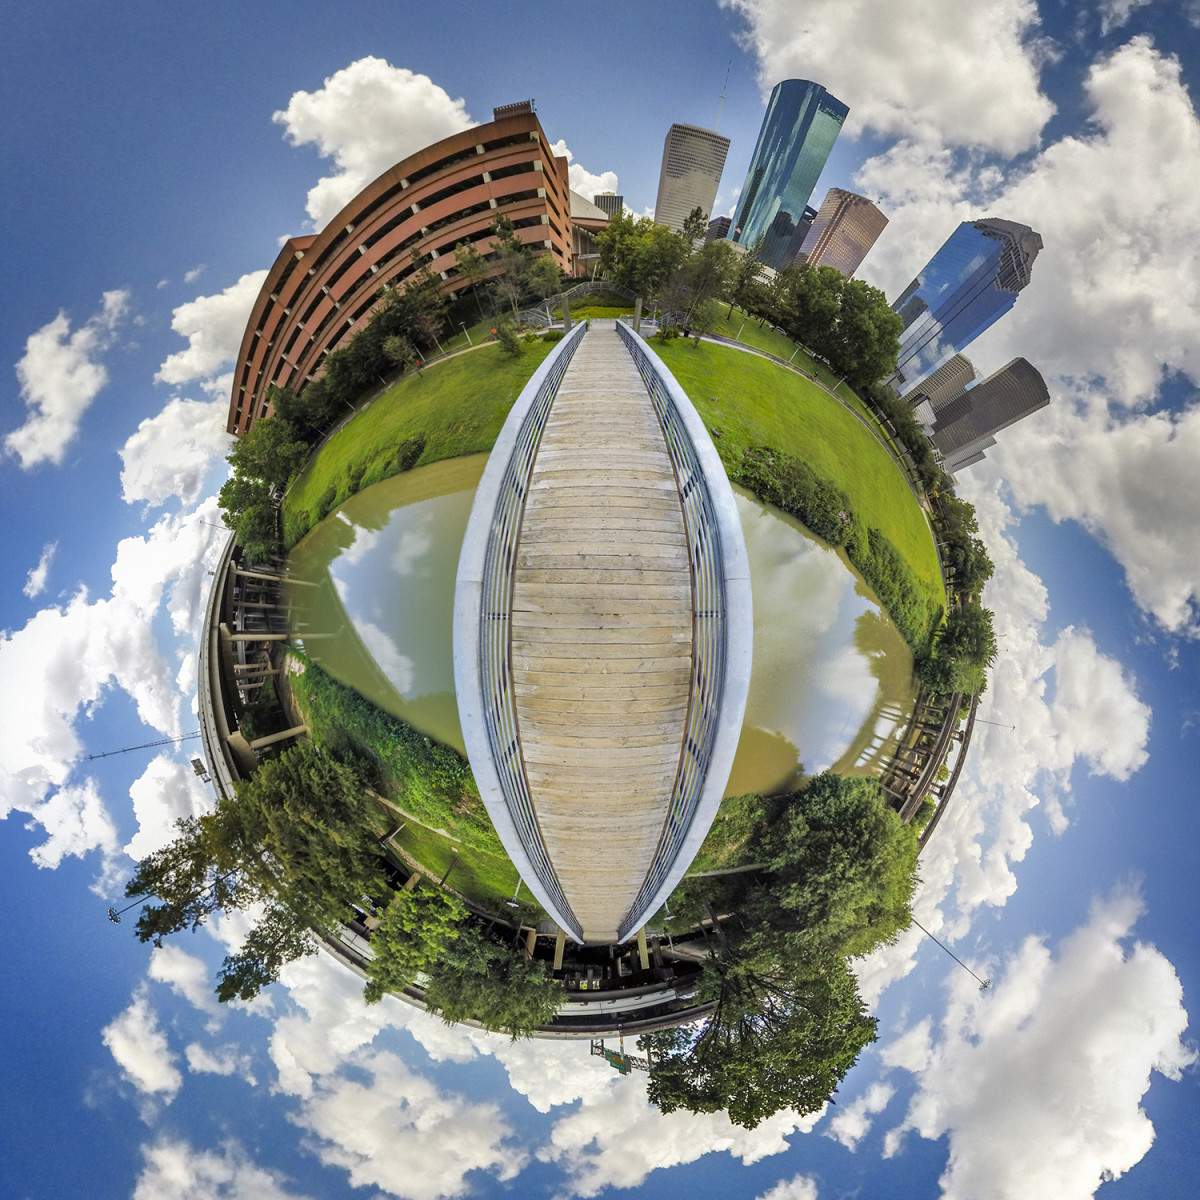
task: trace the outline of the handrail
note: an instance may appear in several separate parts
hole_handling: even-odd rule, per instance
[[[515,432],[499,441],[479,488],[474,511],[487,512],[486,523],[473,515],[465,537],[456,586],[455,641],[456,684],[464,735],[470,752],[473,739],[486,740],[493,775],[479,766],[476,753],[469,753],[480,787],[500,799],[527,860],[516,864],[521,875],[559,925],[579,942],[583,932],[565,897],[541,837],[528,788],[521,751],[510,662],[511,605],[517,546],[528,488],[540,439],[555,395],[587,325],[582,323],[562,340],[532,378],[516,404],[525,408]],[[516,861],[517,850],[508,838],[502,837]]]
[[[691,695],[680,763],[664,828],[642,886],[618,935],[620,941],[631,935],[666,896],[695,853],[679,864],[685,841],[697,848],[713,819],[731,766],[748,690],[752,624],[746,554],[735,507],[723,469],[702,425],[675,380],[642,340],[620,321],[615,326],[634,360],[651,398],[675,472],[687,534],[693,593],[693,649]],[[715,502],[714,488],[719,479],[729,493],[721,515]],[[721,759],[719,787],[709,777],[715,758]],[[706,820],[695,821],[707,782]],[[716,755],[718,732],[723,725],[722,753]],[[707,473],[698,442],[708,451]],[[737,590],[732,606],[728,585]],[[733,657],[733,680],[727,679]],[[731,606],[738,610],[731,623]]]

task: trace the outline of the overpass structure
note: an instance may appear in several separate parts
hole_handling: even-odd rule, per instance
[[[463,546],[456,584],[453,652],[459,713],[470,761],[491,819],[524,881],[564,932],[581,943],[621,942],[635,935],[681,879],[716,815],[737,747],[751,675],[752,613],[748,560],[732,490],[706,429],[670,372],[635,332],[611,321],[574,329],[537,370],[512,409],[481,480]]]

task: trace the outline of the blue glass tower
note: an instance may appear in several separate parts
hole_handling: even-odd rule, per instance
[[[901,396],[964,348],[1015,304],[1017,294],[1030,280],[1033,260],[1043,246],[1042,237],[1027,226],[998,218],[962,223],[891,307],[904,319],[897,369],[890,381]]]
[[[766,236],[765,264],[778,270],[792,263],[808,228],[799,223],[848,112],[848,107],[818,84],[807,80],[784,80],[773,89],[728,237],[733,241],[751,248],[760,236]]]

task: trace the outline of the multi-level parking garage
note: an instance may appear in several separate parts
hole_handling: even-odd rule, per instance
[[[271,409],[266,395],[271,384],[298,390],[320,373],[322,359],[364,325],[385,284],[400,287],[425,263],[449,295],[464,288],[454,251],[461,244],[473,246],[487,259],[491,251],[494,220],[501,214],[513,222],[519,240],[536,251],[552,255],[559,268],[569,272],[572,260],[572,223],[566,159],[553,155],[531,102],[494,109],[494,121],[446,138],[413,154],[386,171],[344,207],[320,234],[288,239],[269,272],[253,308],[237,358],[227,429],[240,436]]]

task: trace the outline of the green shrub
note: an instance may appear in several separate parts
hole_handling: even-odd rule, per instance
[[[542,336],[542,341],[548,343],[554,343],[562,340],[565,335],[565,331],[558,329],[548,329]]]

